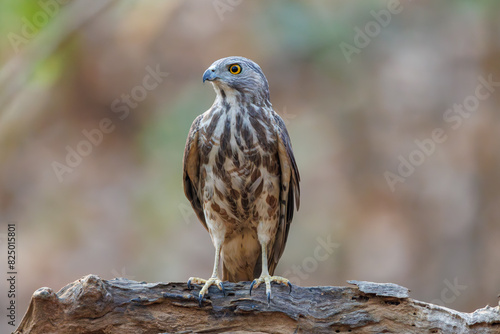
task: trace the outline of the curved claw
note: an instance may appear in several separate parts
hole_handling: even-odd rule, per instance
[[[253,280],[250,287],[249,295],[251,296],[252,290],[256,282],[256,280]]]
[[[203,307],[202,306],[203,295],[201,294],[200,293],[198,299],[199,303],[199,307]]]
[[[222,282],[220,282],[220,286],[224,297],[226,297],[225,287],[224,286]]]
[[[289,294],[291,294],[292,290],[292,284],[289,282],[287,282],[287,284],[289,287]]]
[[[267,302],[269,308],[270,305],[271,293],[269,290],[267,293]]]
[[[191,284],[191,279],[189,279],[187,283],[187,286],[190,291],[192,288],[193,288]]]

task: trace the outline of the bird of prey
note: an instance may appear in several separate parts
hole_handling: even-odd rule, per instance
[[[207,280],[194,277],[189,278],[188,284],[204,284],[199,293],[199,305],[210,286],[215,285],[224,292],[223,282],[253,281],[249,291],[265,282],[268,304],[271,297],[271,281],[292,286],[286,278],[272,275],[284,250],[294,212],[294,203],[298,210],[300,191],[299,184],[300,178],[289,136],[283,120],[272,108],[267,80],[258,64],[244,57],[227,57],[214,62],[203,74],[203,82],[211,81],[217,95],[211,108],[196,118],[189,131],[183,158],[183,177],[184,191],[200,221],[209,233],[215,249],[215,258],[212,276]],[[219,264],[222,260],[222,281],[219,277]]]

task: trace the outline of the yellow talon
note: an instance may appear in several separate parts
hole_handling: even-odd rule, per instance
[[[250,296],[253,288],[257,288],[260,284],[265,283],[266,287],[267,302],[270,303],[271,295],[271,282],[274,282],[288,285],[291,293],[292,289],[292,286],[288,279],[279,276],[274,276],[266,275],[262,276],[258,277],[260,278],[254,280],[251,284],[250,289]]]
[[[223,292],[223,293],[225,297],[225,290],[222,281],[217,277],[212,277],[207,280],[200,278],[194,277],[190,277],[187,283],[189,289],[190,289],[192,288],[192,284],[204,284],[202,288],[199,293],[199,297],[198,298],[200,308],[202,305],[202,301],[205,294],[207,293],[210,286],[215,285]]]

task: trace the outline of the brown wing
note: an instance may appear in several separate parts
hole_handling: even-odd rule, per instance
[[[191,126],[186,143],[183,160],[183,179],[184,191],[186,196],[190,202],[197,216],[207,230],[208,230],[203,210],[202,201],[200,197],[199,185],[200,169],[200,153],[198,148],[199,128],[199,124],[203,116],[202,114],[196,118]]]
[[[278,228],[274,242],[274,244],[270,250],[268,257],[268,262],[269,272],[272,276],[276,266],[284,250],[288,235],[290,225],[292,221],[294,212],[294,203],[299,210],[300,200],[300,174],[293,153],[290,139],[287,130],[283,121],[279,115],[275,114],[274,120],[276,124],[278,141],[278,155],[281,173],[280,215]]]

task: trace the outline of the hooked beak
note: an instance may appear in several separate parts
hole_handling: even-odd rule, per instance
[[[220,79],[216,76],[215,71],[215,69],[211,68],[210,68],[206,70],[203,75],[203,82],[207,81],[205,80],[212,81],[218,79]]]

